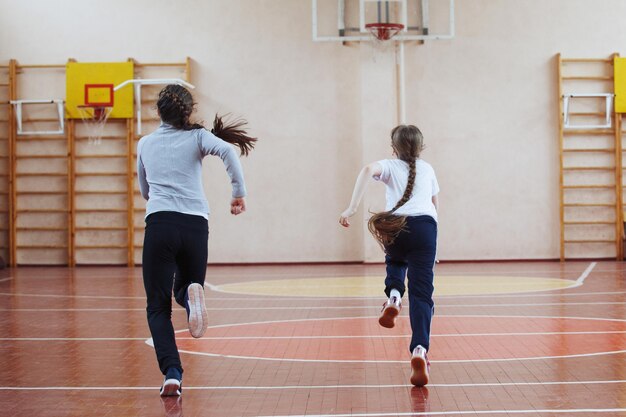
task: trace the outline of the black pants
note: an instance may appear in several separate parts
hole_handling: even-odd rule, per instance
[[[409,348],[411,352],[418,344],[429,350],[430,329],[432,317],[434,313],[434,303],[432,298],[434,273],[433,269],[436,255],[437,225],[436,221],[430,216],[415,216],[407,218],[407,230],[400,233],[392,245],[386,248],[386,266],[387,276],[385,282],[386,287],[385,291],[388,296],[392,289],[396,289],[403,295],[405,291],[405,277],[408,276],[409,306],[410,321],[413,334]]]
[[[176,343],[173,326],[171,321],[172,305],[172,290],[178,304],[183,306],[187,287],[192,283],[204,284],[207,264],[208,230],[208,222],[204,217],[174,212],[157,212],[147,216],[143,252],[143,280],[147,298],[147,318],[161,372],[165,374],[170,367],[177,367],[183,371]]]

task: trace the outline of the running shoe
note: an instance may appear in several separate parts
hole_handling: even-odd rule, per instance
[[[203,336],[208,326],[208,316],[205,303],[203,287],[197,283],[193,283],[188,286],[186,301],[187,305],[188,323],[189,331],[194,338],[199,338]]]
[[[160,393],[161,396],[180,396],[182,392],[182,375],[181,371],[177,368],[168,368],[163,385],[161,388]]]
[[[427,355],[426,349],[419,345],[413,350],[411,361],[412,373],[410,380],[411,384],[420,387],[427,385],[429,381],[429,377],[430,365]]]
[[[383,327],[388,328],[392,328],[395,326],[395,322],[396,318],[399,314],[402,308],[401,299],[395,296],[391,296],[388,300],[383,306],[379,320],[379,324]]]

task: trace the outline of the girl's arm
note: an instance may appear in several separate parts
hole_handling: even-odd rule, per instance
[[[212,155],[220,157],[224,164],[231,181],[232,189],[231,214],[236,215],[240,214],[246,210],[245,200],[246,190],[242,167],[238,156],[232,145],[226,142],[204,129],[200,129],[199,144],[203,156]]]
[[[439,209],[438,197],[439,196],[436,195],[432,196],[432,202],[437,212]]]
[[[137,148],[137,167],[138,181],[141,194],[144,199],[147,200],[149,199],[149,183],[148,185],[145,169],[143,163],[141,159],[141,141]]]
[[[349,206],[340,216],[339,223],[345,227],[349,227],[350,223],[347,219],[355,214],[366,190],[369,180],[370,179],[375,176],[380,176],[382,173],[382,167],[378,162],[374,162],[367,165],[361,170],[357,178],[354,188],[351,201]]]

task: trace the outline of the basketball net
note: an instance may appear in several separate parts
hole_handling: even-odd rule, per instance
[[[404,29],[404,25],[393,23],[372,23],[364,25],[368,31],[375,51],[378,53],[386,53],[394,43],[393,39],[398,33]],[[375,57],[373,61],[377,61]]]
[[[89,106],[77,106],[77,108],[82,120],[85,132],[90,144],[99,145],[101,141],[104,132],[104,128],[113,108],[111,107]]]

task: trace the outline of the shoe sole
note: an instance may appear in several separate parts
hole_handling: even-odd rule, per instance
[[[199,338],[203,336],[208,326],[208,317],[204,297],[204,292],[203,287],[199,284],[195,283],[188,286],[188,299],[190,311],[188,324],[191,335],[195,338]]]
[[[393,307],[388,307],[383,310],[382,314],[379,319],[379,323],[382,327],[389,328],[393,328],[395,325],[395,320],[399,313],[399,310]]]
[[[420,387],[427,385],[429,381],[429,377],[427,371],[427,366],[426,362],[421,356],[416,356],[411,359],[412,374],[410,380],[411,384],[415,386]]]
[[[179,396],[181,395],[180,386],[180,381],[179,381],[175,379],[169,379],[164,382],[164,383],[160,393],[161,396]]]

